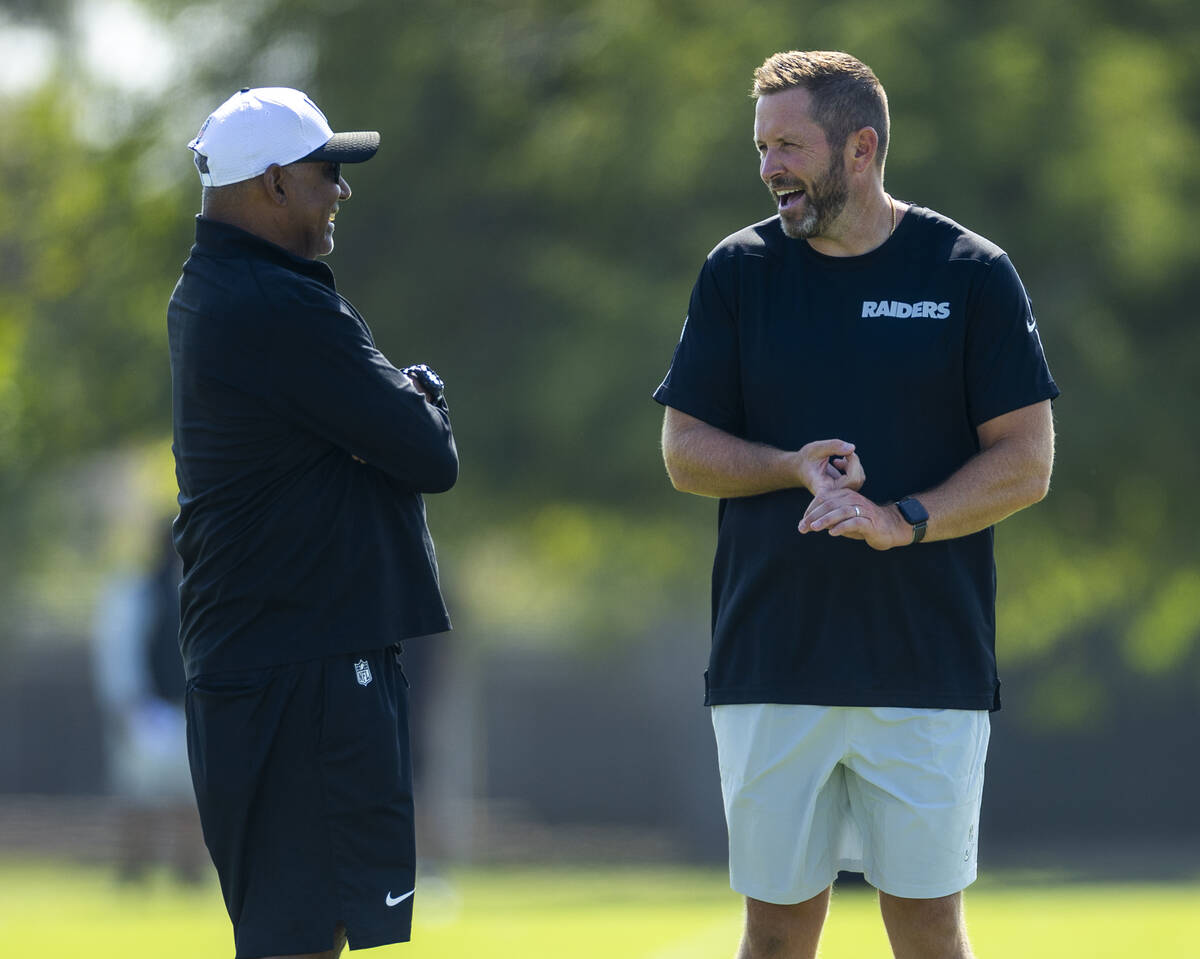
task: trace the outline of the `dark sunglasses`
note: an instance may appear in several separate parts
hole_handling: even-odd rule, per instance
[[[322,172],[325,178],[336,184],[340,183],[341,175],[341,163],[322,160],[307,160],[302,162],[320,163]]]

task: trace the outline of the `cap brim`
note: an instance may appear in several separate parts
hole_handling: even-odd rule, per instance
[[[325,161],[343,163],[354,163],[363,162],[372,158],[378,150],[380,143],[380,133],[361,131],[357,132],[336,133],[320,148],[301,158],[302,161]]]

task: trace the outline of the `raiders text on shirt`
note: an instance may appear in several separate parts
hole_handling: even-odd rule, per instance
[[[950,302],[939,302],[923,301],[915,303],[905,303],[894,301],[863,301],[861,317],[876,317],[880,316],[901,317],[927,317],[939,319],[944,319],[950,316]]]

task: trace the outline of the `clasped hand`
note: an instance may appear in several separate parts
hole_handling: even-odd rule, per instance
[[[876,504],[859,493],[865,481],[865,471],[853,444],[838,440],[811,442],[798,451],[802,482],[813,494],[813,499],[797,526],[800,533],[824,531],[831,535],[864,541],[874,549],[885,550],[906,541],[902,536],[898,537],[892,508]]]

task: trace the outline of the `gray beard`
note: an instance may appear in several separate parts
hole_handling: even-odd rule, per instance
[[[848,199],[848,185],[840,156],[835,156],[825,174],[819,181],[815,181],[805,195],[806,212],[799,220],[788,220],[784,211],[780,211],[781,228],[787,237],[794,239],[805,239],[823,235],[842,212]]]

